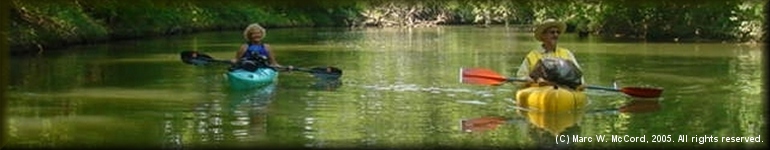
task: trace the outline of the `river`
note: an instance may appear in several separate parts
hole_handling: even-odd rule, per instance
[[[277,83],[266,88],[244,91],[229,90],[223,74],[228,65],[191,66],[180,62],[179,51],[196,50],[218,59],[230,59],[243,41],[240,31],[210,32],[70,47],[59,51],[46,51],[39,55],[11,56],[6,111],[6,147],[34,148],[57,147],[160,147],[169,149],[215,147],[275,147],[358,148],[387,147],[391,148],[442,147],[473,148],[586,147],[711,147],[752,148],[765,147],[763,143],[714,141],[698,143],[698,136],[729,137],[759,137],[766,139],[763,100],[762,46],[726,43],[655,43],[601,39],[596,37],[580,38],[572,33],[562,35],[559,45],[573,51],[582,66],[586,84],[610,87],[614,81],[620,86],[648,86],[664,88],[662,96],[644,104],[648,108],[635,112],[619,112],[616,108],[642,103],[619,92],[587,90],[589,104],[586,112],[565,116],[532,115],[513,106],[515,85],[485,86],[459,83],[459,68],[476,67],[488,68],[506,76],[512,76],[527,52],[539,46],[530,33],[503,27],[444,26],[446,27],[405,29],[391,28],[348,29],[344,28],[302,28],[268,29],[265,41],[270,44],[280,64],[301,67],[333,66],[343,70],[343,76],[337,81],[319,80],[304,72],[281,72]],[[460,121],[490,116],[506,117],[506,122],[480,131],[464,132]],[[595,136],[611,136],[646,137],[646,142],[597,142]],[[558,143],[560,135],[594,137],[593,142],[569,140],[570,144]],[[688,136],[686,141],[678,142],[680,136]]]

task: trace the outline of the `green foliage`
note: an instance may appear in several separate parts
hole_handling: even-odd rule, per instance
[[[9,31],[10,35],[18,35],[8,39],[12,47],[19,46],[15,43],[21,43],[28,47],[33,47],[45,45],[60,45],[64,43],[81,43],[90,40],[103,40],[107,38],[107,29],[97,21],[84,14],[78,3],[58,1],[45,2],[35,1],[21,1],[17,0],[11,2],[11,27]]]
[[[568,24],[568,33],[576,30],[587,31],[604,36],[638,38],[649,40],[744,41],[755,41],[763,38],[764,10],[765,1],[753,0],[699,1],[677,1],[657,0],[640,2],[628,0],[579,0],[571,1],[549,0],[530,1],[524,0],[438,0],[416,1],[382,0],[354,1],[343,0],[321,1],[300,1],[294,0],[272,1],[250,0],[206,1],[174,1],[140,0],[129,1],[117,0],[81,0],[33,1],[11,0],[11,23],[9,35],[18,35],[8,39],[10,46],[21,49],[48,48],[71,43],[81,43],[116,39],[175,34],[212,30],[239,30],[251,23],[259,23],[267,27],[330,26],[346,26],[350,27],[367,25],[380,26],[432,26],[438,24],[520,24],[529,25],[548,18],[552,18],[564,21]]]
[[[735,15],[735,21],[740,24],[735,34],[739,39],[741,41],[759,41],[767,37],[763,37],[764,32],[767,32],[762,30],[766,20],[763,11],[768,11],[763,9],[767,4],[767,1],[761,1],[756,0],[752,1],[746,1],[738,5],[738,10],[734,11]]]
[[[747,29],[741,30],[741,27],[744,22],[752,22],[756,25],[762,17],[757,17],[762,15],[755,10],[748,7],[742,11],[740,7],[748,5],[746,3],[736,0],[729,0],[727,1],[689,2],[676,2],[664,1],[641,3],[619,2],[607,3],[600,16],[596,19],[603,23],[601,27],[603,35],[642,38],[655,41],[660,40],[678,40],[682,39],[691,40],[738,40],[745,39],[746,32],[756,32],[759,28],[755,26],[753,29]],[[748,18],[744,16],[753,16],[757,18]],[[747,13],[745,12],[755,12],[756,14]],[[757,6],[755,2],[753,6]]]

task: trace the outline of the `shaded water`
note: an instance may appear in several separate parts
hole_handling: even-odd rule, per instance
[[[270,29],[265,40],[273,47],[280,64],[302,67],[334,66],[345,72],[340,81],[318,80],[303,72],[282,72],[277,83],[266,88],[243,91],[229,90],[223,75],[227,65],[191,66],[181,63],[178,53],[184,50],[198,50],[220,59],[231,58],[242,40],[239,32],[215,32],[75,47],[58,52],[48,52],[34,56],[13,56],[10,61],[10,84],[7,88],[8,98],[6,138],[8,147],[160,147],[172,149],[196,147],[317,147],[328,148],[351,147],[488,147],[492,148],[553,147],[621,147],[638,146],[661,147],[683,146],[692,147],[759,147],[765,143],[741,142],[737,143],[715,142],[701,144],[689,138],[706,135],[717,137],[756,137],[765,133],[761,50],[760,46],[732,44],[615,42],[594,38],[580,39],[570,33],[562,36],[560,46],[573,50],[583,67],[586,83],[609,87],[614,80],[621,86],[651,86],[664,88],[663,96],[655,101],[642,103],[619,93],[588,90],[589,110],[569,115],[546,115],[521,112],[512,102],[516,86],[510,84],[494,87],[458,83],[458,70],[462,67],[482,67],[492,69],[504,75],[513,75],[526,53],[538,45],[529,33],[517,32],[506,28],[444,27],[419,29]],[[555,134],[594,137],[598,135],[644,136],[651,143],[595,142],[556,144]],[[505,118],[505,123],[483,126],[473,132],[462,132],[461,120],[493,116]],[[653,135],[671,135],[672,143],[652,143]],[[640,105],[649,108],[636,112],[619,112],[616,108]],[[680,135],[688,135],[688,142],[676,142]]]

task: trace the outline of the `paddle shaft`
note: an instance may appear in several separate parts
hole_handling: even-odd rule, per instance
[[[503,83],[510,82],[532,82],[526,79],[510,78],[501,75],[489,69],[481,68],[461,68],[461,82],[466,83],[488,85],[499,85]],[[660,88],[632,87],[614,88],[591,85],[586,85],[585,88],[590,89],[601,90],[615,92],[621,92],[628,95],[636,97],[651,98],[660,96],[663,90]]]
[[[197,58],[195,59],[205,59],[206,61],[213,62],[229,64],[234,64],[229,60],[222,60],[210,58],[202,57]],[[307,72],[311,72],[311,70],[310,69],[300,68],[296,68],[292,67],[292,69],[290,69],[287,67],[282,67],[284,66],[278,67],[272,66],[270,67],[277,68],[290,70],[294,70]]]
[[[528,80],[519,78],[509,78],[494,76],[474,75],[476,74],[464,74],[461,76],[466,77],[470,77],[483,78],[497,80],[505,80],[501,82],[528,82]]]
[[[221,63],[232,64],[232,62],[228,60],[222,60],[212,59],[209,61],[217,62]]]
[[[585,87],[588,89],[603,90],[607,91],[620,92],[622,91],[619,89],[612,88],[599,86],[593,85],[589,85]],[[517,78],[506,78],[506,81],[509,82],[529,82],[529,80]]]
[[[278,67],[274,66],[272,67],[275,68],[284,69],[294,71],[299,71],[311,73],[316,73],[314,72],[310,69],[304,68],[290,67],[292,68],[282,66]]]
[[[605,87],[593,85],[589,85],[585,87],[588,89],[590,89],[601,90],[617,92],[622,92],[620,89]],[[506,78],[504,77],[502,78],[506,80],[503,82],[530,82],[530,81],[526,79],[516,78]],[[477,75],[468,74],[463,76],[470,77],[476,77],[494,79],[499,79],[501,78],[492,77]]]
[[[497,77],[493,77],[478,75],[470,74],[466,74],[465,77],[476,77],[480,78],[497,79],[502,79],[506,80],[503,82],[528,82],[530,81],[526,79],[516,78],[507,78],[503,77],[501,78]],[[621,90],[619,89],[612,88],[599,86],[593,85],[589,85],[585,88],[592,89],[601,90],[617,92],[621,92]]]
[[[202,57],[196,57],[192,58],[193,59],[201,59],[208,62],[214,62],[221,63],[232,64],[232,62],[228,60],[222,60],[211,58],[209,58],[210,56],[203,54],[198,54],[198,55]],[[201,56],[209,56],[207,57],[203,57]]]
[[[586,88],[591,89],[603,90],[607,91],[620,92],[622,91],[619,89],[604,87],[592,85],[588,85],[587,87],[586,85]]]

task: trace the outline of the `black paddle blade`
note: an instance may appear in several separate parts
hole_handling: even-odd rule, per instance
[[[342,70],[338,68],[334,67],[314,67],[316,68],[311,68],[309,72],[313,74],[315,77],[325,79],[337,79],[341,77],[342,75]]]
[[[205,54],[200,53],[196,51],[184,51],[180,53],[180,58],[184,63],[192,65],[206,65],[210,63],[213,59],[212,57]]]

